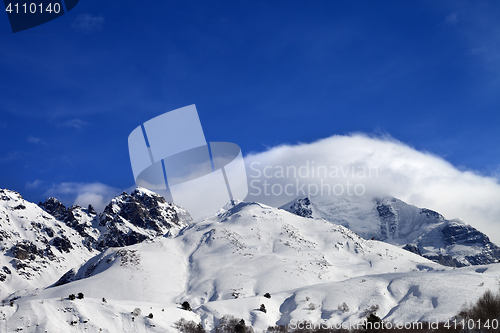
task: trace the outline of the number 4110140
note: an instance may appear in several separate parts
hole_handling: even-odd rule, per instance
[[[21,13],[27,14],[29,13],[33,14],[40,13],[54,13],[58,14],[61,10],[61,6],[60,3],[49,3],[44,9],[44,5],[42,3],[38,4],[34,3],[27,4],[27,3],[22,4],[16,3],[15,4],[9,3],[6,8],[6,10],[9,14],[14,13],[16,14]]]
[[[463,319],[458,321],[455,319],[452,321],[449,320],[444,323],[443,327],[450,329],[459,329],[466,330],[466,329],[473,330],[479,330],[479,331],[487,329],[490,330],[490,329],[497,330],[499,326],[499,321],[496,319],[491,319],[493,320],[488,319],[485,321],[470,319]]]

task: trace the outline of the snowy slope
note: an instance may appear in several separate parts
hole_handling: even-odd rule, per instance
[[[185,298],[196,306],[210,301],[260,295],[269,292],[276,292],[329,281],[338,281],[357,276],[391,271],[396,267],[402,271],[411,271],[420,264],[433,265],[430,261],[392,246],[386,252],[387,245],[381,242],[365,240],[346,228],[320,220],[312,220],[299,217],[284,211],[257,203],[241,203],[183,232],[179,237],[191,263],[191,274]]]
[[[242,299],[211,302],[200,307],[197,311],[210,327],[224,314],[230,314],[242,318],[259,329],[264,329],[271,325],[293,323],[304,320],[329,325],[337,325],[341,323],[354,324],[361,322],[370,307],[378,305],[377,315],[387,321],[402,324],[417,321],[441,321],[449,319],[458,313],[466,302],[474,302],[486,289],[494,290],[498,289],[498,276],[500,269],[496,264],[490,267],[485,266],[438,270],[425,270],[406,273],[381,274],[353,278],[342,281],[319,284],[271,294],[271,299],[258,296]],[[265,304],[268,313],[258,312],[259,304]],[[345,302],[349,311],[343,311],[338,308]]]
[[[377,239],[406,249],[442,264],[454,267],[494,263],[500,259],[500,248],[493,244],[485,234],[460,220],[448,220],[438,213],[428,209],[415,207],[395,198],[379,198],[371,199],[367,197],[346,196],[340,197],[316,198],[312,199],[306,198],[297,199],[281,207],[295,214],[306,217],[323,219],[347,227],[367,239]]]
[[[12,305],[0,308],[6,319],[3,323],[7,329],[23,328],[23,332],[35,332],[41,330],[70,332],[75,331],[98,332],[100,327],[109,332],[173,331],[172,323],[182,317],[201,322],[210,330],[224,314],[243,318],[258,331],[270,325],[290,323],[295,320],[309,320],[331,323],[360,321],[367,308],[373,305],[379,305],[377,314],[381,317],[398,322],[421,320],[447,319],[456,314],[464,302],[476,300],[487,288],[496,289],[500,270],[498,265],[468,267],[456,269],[439,265],[413,253],[380,241],[365,240],[347,228],[321,220],[304,218],[279,209],[255,203],[238,203],[227,207],[209,219],[184,229],[176,237],[161,237],[135,245],[107,250],[69,272],[57,285],[23,296]],[[67,295],[81,292],[86,296],[83,300],[67,301]],[[195,313],[181,310],[178,304],[188,300]],[[337,309],[345,301],[350,311],[344,312]],[[140,316],[130,314],[137,306],[143,310]],[[268,313],[258,311],[260,304],[265,304]],[[272,295],[271,300],[262,296],[268,292]],[[150,312],[154,314],[154,319],[144,317]]]
[[[19,193],[7,190],[0,190],[0,298],[5,299],[9,294],[29,288],[41,288],[54,282],[69,269],[86,261],[98,253],[86,247],[80,235],[73,229],[48,214],[35,204],[25,201]]]

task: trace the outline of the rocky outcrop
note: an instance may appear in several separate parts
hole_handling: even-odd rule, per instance
[[[120,195],[114,198],[105,208],[102,214],[97,217],[98,225],[101,235],[95,244],[95,247],[100,250],[110,247],[121,247],[136,244],[145,240],[168,234],[172,235],[176,234],[182,229],[193,223],[193,221],[189,214],[183,208],[171,203],[167,203],[164,198],[153,192],[143,189],[137,189],[130,194],[124,192]]]

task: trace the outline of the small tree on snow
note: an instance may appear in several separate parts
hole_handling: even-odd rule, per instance
[[[245,321],[242,318],[239,323],[234,326],[234,332],[237,333],[245,333],[246,329]]]
[[[174,323],[174,327],[182,333],[206,333],[206,332],[201,323],[198,323],[198,324],[191,320],[192,321],[187,321],[183,318],[181,318],[181,319]]]
[[[187,301],[184,301],[181,306],[182,306],[183,309],[187,311],[192,311],[192,309],[190,305]]]
[[[344,313],[349,312],[349,308],[347,304],[344,301],[343,304],[338,306],[338,310]]]
[[[267,313],[267,311],[264,304],[262,304],[261,303],[260,308],[259,310],[265,313]]]

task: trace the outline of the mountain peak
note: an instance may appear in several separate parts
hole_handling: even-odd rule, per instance
[[[40,207],[45,211],[55,217],[56,219],[61,220],[66,216],[67,210],[67,209],[64,204],[63,204],[57,199],[53,197],[49,197],[43,203],[41,202],[37,205]]]
[[[132,196],[137,197],[149,196],[152,197],[161,197],[160,195],[152,191],[142,187],[137,187],[131,194]]]
[[[288,204],[282,207],[284,209],[294,213],[296,215],[308,218],[313,218],[313,211],[311,207],[311,202],[309,198],[307,197],[303,197],[305,198],[299,198],[294,200]]]
[[[111,201],[100,215],[98,224],[102,234],[98,247],[102,249],[108,247],[118,247],[131,245],[159,236],[176,234],[180,230],[194,222],[188,212],[181,207],[171,203],[167,203],[163,197],[149,190],[138,188],[130,194],[124,192],[113,199]]]
[[[6,189],[0,189],[0,200],[6,201],[13,200],[23,200],[23,199],[22,195],[18,192],[12,190]]]
[[[414,206],[394,197],[379,197],[375,198],[363,197],[344,197],[299,198],[281,207],[297,215],[310,218],[318,218],[347,227],[367,239],[376,239],[408,250],[445,265],[452,266],[464,266],[496,262],[500,257],[500,248],[493,244],[485,234],[459,220],[447,220],[444,216],[433,210]]]

